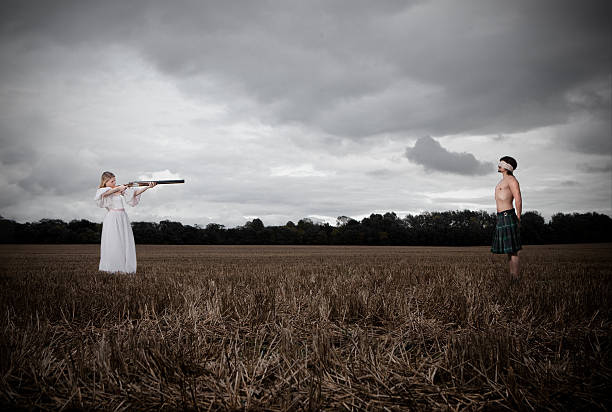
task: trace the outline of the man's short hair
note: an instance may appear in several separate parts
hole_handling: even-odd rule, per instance
[[[517,162],[513,157],[509,156],[505,156],[501,158],[500,161],[504,161],[512,166],[515,171],[517,168]],[[514,175],[512,171],[508,171],[509,176],[510,175]]]

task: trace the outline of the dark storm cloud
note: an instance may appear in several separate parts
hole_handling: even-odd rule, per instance
[[[560,185],[565,186],[578,186],[579,184],[579,182],[572,180],[571,180],[560,181]]]
[[[465,153],[452,152],[442,147],[440,143],[429,136],[425,136],[417,140],[414,147],[406,149],[405,156],[410,160],[425,167],[425,169],[429,170],[454,173],[465,175],[483,175],[495,171],[495,164],[478,161],[473,154]]]
[[[610,173],[612,170],[612,163],[609,163],[604,165],[582,164],[578,165],[578,169],[587,173]]]
[[[602,121],[594,121],[577,123],[561,128],[558,133],[562,143],[569,149],[577,152],[589,154],[608,154],[612,153],[612,131],[611,122]]]
[[[392,170],[384,169],[377,169],[370,171],[366,172],[366,175],[371,176],[377,178],[383,178],[390,177],[396,174],[396,172]]]
[[[309,1],[91,0],[19,1],[0,1],[0,185],[2,214],[25,218],[93,216],[90,189],[97,184],[101,170],[111,169],[123,178],[167,170],[190,180],[183,192],[165,190],[135,211],[148,219],[177,216],[195,223],[204,214],[242,223],[244,216],[260,213],[296,218],[308,215],[367,214],[374,209],[423,210],[444,205],[438,192],[470,190],[487,183],[496,169],[478,159],[490,159],[508,147],[541,178],[561,164],[590,164],[573,170],[578,176],[549,177],[580,182],[573,189],[582,206],[609,207],[585,181],[609,194],[608,154],[612,152],[610,137],[610,1],[597,0],[586,2],[546,0],[396,1],[373,2],[364,0]],[[401,157],[408,136],[455,136],[443,141],[466,142],[457,154],[430,138],[423,138],[405,152],[408,158],[428,169],[449,172],[441,183]],[[552,212],[567,196],[561,192],[553,198],[536,198]],[[431,202],[408,194],[429,192]],[[405,183],[403,175],[409,171],[414,178]]]
[[[603,0],[586,2],[564,1],[485,1],[461,2],[384,2],[350,1],[210,2],[190,1],[176,2],[148,1],[2,2],[2,32],[4,37],[30,39],[21,47],[35,47],[36,42],[81,43],[118,43],[134,48],[166,73],[180,79],[184,92],[197,94],[203,92],[197,83],[203,77],[254,100],[270,122],[301,122],[333,134],[356,137],[389,132],[417,133],[438,135],[464,133],[510,133],[565,122],[577,108],[568,97],[608,78],[610,63],[610,2]],[[610,123],[603,113],[609,113],[610,100],[591,99],[586,110],[599,120]]]

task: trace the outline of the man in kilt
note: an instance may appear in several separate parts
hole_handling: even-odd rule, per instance
[[[518,280],[519,276],[519,257],[518,252],[522,248],[520,236],[520,222],[522,207],[522,201],[520,188],[518,180],[514,177],[513,172],[517,167],[517,163],[515,159],[509,156],[505,156],[500,159],[498,166],[498,172],[502,174],[502,180],[495,186],[495,196],[497,211],[497,222],[491,249],[492,253],[499,254],[507,254],[511,279]],[[513,200],[515,204],[513,208]]]

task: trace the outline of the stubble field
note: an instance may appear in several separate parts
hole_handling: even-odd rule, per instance
[[[97,271],[99,245],[1,245],[0,254],[0,406],[51,409],[250,409],[255,410],[380,409],[608,409],[611,376],[612,244],[526,247],[522,253],[523,279],[517,284],[509,284],[504,256],[492,256],[487,248],[198,246],[138,246],[138,273],[134,276],[102,274]]]

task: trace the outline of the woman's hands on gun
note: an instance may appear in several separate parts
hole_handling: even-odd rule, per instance
[[[148,185],[141,189],[136,191],[135,195],[139,195],[145,191],[151,188],[156,186],[158,184],[155,182],[149,182]]]

